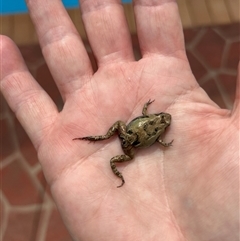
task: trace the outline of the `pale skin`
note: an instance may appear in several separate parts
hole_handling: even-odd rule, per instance
[[[134,0],[134,11],[142,59],[135,62],[130,37],[122,7],[117,0],[89,0],[81,1],[83,20],[90,43],[98,64],[97,72],[93,73],[90,61],[81,40],[60,1],[50,0],[28,0],[28,7],[37,32],[44,56],[64,100],[64,108],[60,113],[51,99],[37,83],[28,71],[15,43],[3,35],[1,39],[1,91],[30,137],[38,153],[39,159],[57,205],[65,223],[74,240],[100,241],[137,240],[156,240],[181,241],[185,240],[238,241],[239,235],[239,76],[237,83],[236,99],[232,110],[220,109],[198,85],[192,74],[185,54],[183,36],[177,6],[174,0]],[[150,113],[166,112],[171,114],[173,122],[165,134],[170,140],[174,139],[174,146],[164,149],[157,143],[146,149],[139,150],[132,161],[118,168],[124,170],[125,186],[116,189],[119,180],[108,167],[110,158],[122,152],[117,138],[100,142],[72,141],[77,136],[88,136],[94,133],[105,133],[116,120],[130,121],[141,113],[142,105],[149,99],[155,99],[154,105],[149,106]]]

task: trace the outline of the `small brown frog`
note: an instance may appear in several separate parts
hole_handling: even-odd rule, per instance
[[[94,136],[89,136],[85,137],[75,138],[72,140],[81,140],[98,141],[108,139],[112,136],[117,132],[120,139],[122,148],[125,155],[120,155],[113,157],[110,161],[110,165],[112,170],[115,175],[119,177],[122,181],[121,185],[117,186],[118,188],[124,185],[125,181],[121,173],[116,169],[116,163],[129,161],[133,159],[134,155],[134,148],[143,147],[149,147],[157,141],[162,145],[166,147],[171,146],[173,140],[168,143],[164,142],[161,138],[161,136],[165,131],[166,128],[170,125],[171,121],[171,115],[167,113],[162,112],[158,114],[147,114],[147,109],[150,104],[154,101],[149,100],[144,106],[142,112],[142,116],[137,117],[131,121],[128,125],[121,121],[116,121],[113,125],[108,131],[106,135]]]

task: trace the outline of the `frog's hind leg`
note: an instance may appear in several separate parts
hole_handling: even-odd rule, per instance
[[[119,172],[117,168],[115,163],[125,162],[128,161],[132,160],[132,157],[131,157],[127,155],[120,155],[113,157],[110,161],[110,165],[112,170],[115,175],[119,177],[122,181],[121,185],[117,186],[117,188],[122,187],[124,185],[125,181],[123,176],[121,172]]]
[[[81,140],[98,141],[108,139],[112,136],[118,131],[119,132],[124,132],[126,130],[126,126],[124,122],[120,121],[115,122],[111,127],[110,127],[108,131],[105,135],[93,136],[89,136],[77,138],[72,139],[75,140]]]
[[[149,100],[146,104],[145,102],[142,112],[143,116],[146,116],[147,114],[147,109],[149,105],[155,101],[156,100]]]

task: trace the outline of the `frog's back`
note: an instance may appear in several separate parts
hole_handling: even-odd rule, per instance
[[[127,126],[127,132],[131,130],[135,132],[137,131],[135,130],[143,129],[146,124],[149,120],[150,119],[146,116],[141,116],[134,118]]]
[[[149,117],[147,116],[139,116],[132,120],[127,126],[127,133],[130,135],[134,135],[137,137],[133,143],[131,144],[135,147],[146,147],[150,146],[155,142],[158,137],[158,135],[153,135],[152,131],[149,132],[148,128],[149,124]]]

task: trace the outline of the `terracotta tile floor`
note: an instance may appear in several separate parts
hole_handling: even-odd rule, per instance
[[[51,197],[49,190],[38,162],[36,153],[29,139],[1,96],[1,110],[0,115],[1,141],[0,145],[1,149],[0,165],[1,179],[1,191],[0,202],[1,208],[0,239],[4,241],[67,241],[71,239],[63,224],[58,212]],[[214,27],[209,27],[185,30],[185,34],[187,53],[193,72],[201,85],[209,95],[220,107],[232,109],[236,86],[237,65],[239,60],[239,55],[240,43],[239,34],[240,24],[233,24],[228,26]],[[38,46],[19,47],[31,72],[54,100],[59,107],[63,106],[60,95],[52,79]],[[137,39],[133,35],[133,42],[135,49],[136,56],[140,56],[137,44]]]

